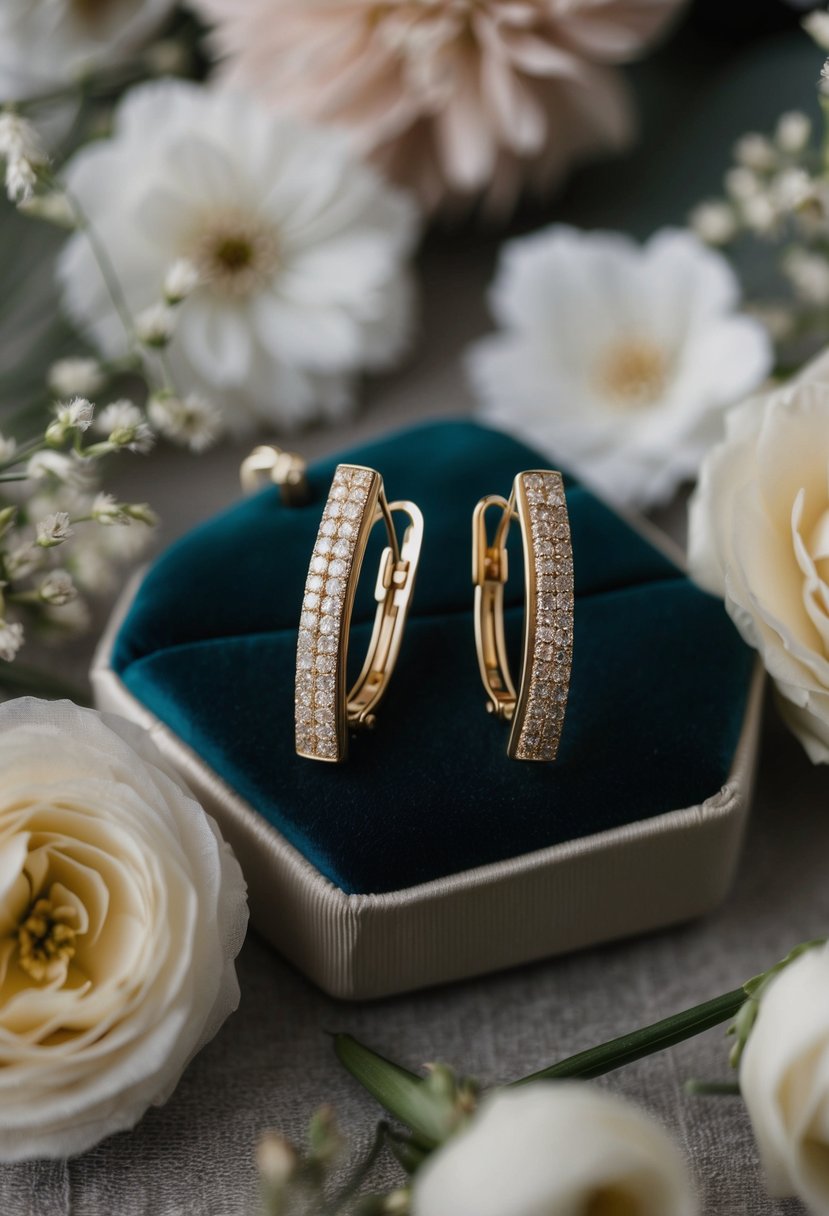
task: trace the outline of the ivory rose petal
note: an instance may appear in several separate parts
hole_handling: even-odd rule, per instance
[[[829,763],[829,461],[829,362],[824,354],[787,386],[751,400],[729,412],[725,438],[707,456],[689,509],[689,564],[693,577],[706,589],[724,596],[726,607],[746,641],[758,650],[776,685],[781,710],[813,762]]]
[[[240,999],[234,964],[247,924],[245,885],[237,863],[215,826],[139,731],[125,722],[73,706],[25,698],[0,705],[0,1161],[81,1153],[108,1134],[134,1126],[149,1105],[168,1098],[190,1058],[217,1030]]]

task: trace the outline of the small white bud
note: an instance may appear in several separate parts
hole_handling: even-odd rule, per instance
[[[71,602],[77,595],[77,590],[68,571],[58,569],[50,572],[43,580],[38,589],[38,595],[43,602],[57,607],[61,607]]]
[[[4,564],[7,577],[12,580],[22,580],[39,568],[43,561],[45,555],[35,544],[26,544],[17,547],[4,555]]]
[[[6,662],[12,662],[23,644],[24,640],[24,633],[22,625],[18,623],[11,623],[0,620],[0,659]]]
[[[66,512],[60,511],[48,515],[37,524],[37,544],[43,548],[49,548],[57,546],[73,535],[73,531],[70,525],[70,515]]]
[[[762,173],[771,170],[776,166],[778,158],[777,151],[771,141],[763,135],[756,133],[748,133],[738,140],[734,149],[735,158],[739,164],[753,171]]]
[[[790,111],[783,114],[778,121],[775,134],[776,143],[781,150],[789,154],[795,154],[800,152],[807,146],[811,133],[811,121],[807,115],[800,111]]]
[[[698,204],[690,214],[690,226],[699,238],[707,244],[714,246],[724,245],[731,241],[737,233],[739,226],[733,207],[725,202],[714,200]]]
[[[136,336],[142,345],[152,348],[163,348],[168,345],[173,335],[175,322],[174,313],[168,304],[160,303],[151,306],[140,313],[136,319]]]
[[[829,12],[821,11],[813,11],[801,20],[802,27],[806,32],[821,49],[829,51]]]
[[[725,177],[725,189],[730,198],[738,202],[743,203],[756,196],[761,192],[762,187],[759,179],[751,170],[741,167],[737,167],[728,171]]]
[[[777,175],[772,184],[772,192],[775,203],[779,210],[785,212],[797,210],[815,197],[816,187],[815,183],[811,177],[805,170],[798,168],[790,168]]]
[[[101,492],[94,499],[90,512],[93,519],[99,523],[106,526],[129,523],[131,521],[125,515],[122,505],[118,503],[110,493]]]
[[[1,111],[0,116],[0,156],[6,161],[5,185],[8,198],[15,203],[26,202],[32,197],[37,181],[37,169],[48,161],[36,129],[28,121],[11,111]]]
[[[748,228],[758,235],[762,236],[770,234],[774,229],[778,220],[777,212],[770,198],[765,194],[759,194],[755,197],[747,199],[742,204],[744,220]]]
[[[198,269],[194,263],[187,259],[178,259],[170,268],[164,280],[164,294],[166,302],[171,305],[179,304],[193,292],[199,283],[199,274]]]
[[[18,209],[27,216],[53,224],[58,227],[73,230],[77,227],[77,218],[66,195],[60,191],[53,191],[45,194],[35,195],[21,199],[18,203]]]
[[[829,304],[829,260],[822,255],[799,248],[790,251],[788,255],[783,259],[782,268],[798,297],[806,303],[819,307],[823,307]]]
[[[87,357],[73,357],[56,361],[50,368],[48,374],[48,384],[51,391],[57,396],[63,398],[87,398],[95,396],[105,384],[106,377],[102,367],[96,359]]]
[[[280,1189],[287,1185],[295,1175],[300,1165],[300,1160],[297,1151],[287,1140],[275,1133],[264,1133],[256,1146],[256,1163],[262,1179],[272,1188]]]

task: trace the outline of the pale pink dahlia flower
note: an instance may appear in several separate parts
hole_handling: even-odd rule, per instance
[[[362,152],[370,153],[395,180],[415,189],[430,210],[453,200],[483,195],[492,208],[510,208],[522,188],[547,190],[581,157],[625,146],[634,131],[630,102],[621,76],[609,66],[636,58],[684,0],[189,0],[215,27],[213,46],[225,60],[224,76],[235,88],[250,91],[274,107],[351,128]]]

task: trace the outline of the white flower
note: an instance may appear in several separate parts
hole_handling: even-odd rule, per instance
[[[707,244],[716,246],[726,244],[732,240],[739,230],[734,208],[725,202],[713,200],[697,205],[692,211],[689,222],[692,229],[701,240]]]
[[[130,524],[130,518],[126,514],[122,505],[109,493],[101,492],[95,498],[91,508],[90,513],[95,520],[102,525],[109,526],[119,524]]]
[[[46,428],[46,441],[57,444],[62,444],[73,429],[84,433],[92,424],[94,416],[94,407],[86,398],[77,397],[69,402],[57,404],[54,411],[55,415],[54,421]]]
[[[801,24],[804,29],[821,49],[829,51],[829,13],[822,11],[813,11],[803,18]]]
[[[734,156],[738,163],[755,172],[765,172],[774,168],[777,163],[778,157],[777,152],[773,144],[766,136],[756,133],[748,133],[740,138],[737,142],[734,149]]]
[[[11,663],[15,658],[24,641],[24,633],[22,625],[16,622],[8,622],[0,619],[0,660]]]
[[[820,307],[829,304],[829,259],[817,252],[811,252],[805,248],[795,247],[782,258],[781,267],[794,288],[796,294],[802,301]]]
[[[60,511],[48,515],[37,524],[37,544],[43,548],[50,548],[58,545],[73,535],[73,530],[70,525],[70,515],[66,512]]]
[[[762,183],[755,173],[746,168],[738,166],[729,170],[725,176],[725,188],[728,195],[736,202],[744,203],[755,198],[763,188]]]
[[[110,404],[103,409],[97,419],[96,428],[107,436],[108,442],[117,448],[122,448],[145,455],[154,446],[154,435],[147,423],[141,410],[133,403],[126,399],[121,399]]]
[[[70,574],[64,570],[57,569],[48,573],[39,586],[38,593],[43,602],[58,607],[68,604],[78,595]]]
[[[0,1160],[65,1156],[84,1151],[108,1134],[134,1126],[149,1105],[167,1100],[191,1056],[214,1034],[239,1001],[233,962],[245,930],[244,884],[239,867],[217,830],[137,727],[62,702],[48,703],[26,698],[0,705],[0,852],[4,893],[0,939],[4,963],[0,991],[3,1066],[0,1070]]]
[[[740,1062],[740,1086],[753,1126],[771,1193],[776,1197],[798,1196],[816,1216],[824,1216],[829,1210],[829,1177],[825,1167],[829,1144],[829,947],[808,949],[773,978],[761,996],[759,1010]]]
[[[116,3],[79,3],[75,0],[4,0],[0,7],[0,97],[12,100],[23,99],[52,89],[59,84],[70,84],[95,67],[109,67],[122,61],[155,31],[173,9],[175,0],[120,0]]]
[[[136,337],[144,345],[156,348],[162,348],[167,346],[172,338],[175,326],[175,315],[172,309],[166,303],[155,303],[139,313],[135,320]]]
[[[825,355],[791,385],[745,403],[728,413],[725,439],[710,452],[701,469],[699,483],[689,510],[689,562],[692,575],[704,588],[725,597],[726,608],[746,641],[758,650],[778,689],[780,708],[813,762],[829,763],[829,495],[826,472],[826,453],[829,448],[829,361]]]
[[[772,360],[768,335],[758,322],[735,312],[740,290],[735,276],[724,258],[686,231],[662,230],[642,248],[620,233],[583,233],[565,226],[554,226],[535,235],[506,243],[491,294],[491,306],[502,331],[472,346],[468,368],[480,398],[483,418],[527,439],[615,502],[649,504],[666,500],[681,480],[694,475],[705,451],[719,432],[723,410],[764,380]]]
[[[17,114],[9,111],[0,111],[0,158],[6,161],[5,185],[8,198],[15,203],[28,202],[31,198],[37,183],[38,170],[46,161],[46,155],[37,132],[31,124]],[[4,44],[0,38],[0,48]]]
[[[22,580],[39,568],[42,564],[45,556],[41,548],[30,542],[17,546],[4,555],[5,573],[10,580]]]
[[[661,1126],[621,1099],[581,1082],[536,1083],[495,1093],[486,1099],[471,1123],[427,1160],[414,1177],[412,1216],[569,1216],[591,1212],[623,1212],[628,1216],[694,1216],[698,1208],[681,1155]]]
[[[166,274],[164,281],[164,295],[168,304],[178,304],[188,297],[195,289],[199,281],[199,274],[198,267],[190,260],[186,258],[180,258],[175,261]]]
[[[222,415],[216,407],[196,394],[190,394],[183,399],[169,394],[155,394],[149,401],[148,412],[151,422],[164,437],[197,453],[204,451],[214,444],[222,432]]]
[[[54,480],[79,491],[85,490],[95,479],[96,473],[94,462],[73,452],[67,453],[52,451],[42,451],[34,454],[27,462],[27,477],[33,480],[40,481]]]
[[[104,386],[106,377],[100,364],[95,358],[81,357],[73,357],[59,360],[52,364],[48,373],[48,384],[51,391],[57,396],[63,398],[87,398],[95,396]]]
[[[805,113],[798,111],[792,111],[782,114],[778,121],[775,134],[776,143],[786,154],[796,154],[800,152],[807,146],[811,133],[811,120]]]
[[[818,84],[819,93],[824,96],[829,95],[829,58],[822,67]]]
[[[13,438],[0,435],[0,464],[8,464],[12,462],[17,452],[17,441]]]
[[[408,343],[411,326],[411,290],[405,262],[416,235],[416,212],[410,200],[385,185],[375,170],[354,160],[346,135],[265,114],[254,102],[183,82],[166,81],[133,88],[116,111],[113,139],[88,145],[71,160],[67,178],[109,253],[133,314],[152,305],[169,266],[186,257],[198,269],[199,283],[177,316],[175,334],[167,352],[177,381],[218,402],[232,431],[249,432],[256,419],[285,426],[341,413],[351,402],[357,372],[393,365]],[[123,336],[85,239],[72,237],[61,258],[59,271],[68,310],[108,356],[123,355]]]
[[[759,236],[770,235],[775,229],[779,216],[773,200],[768,192],[761,192],[743,202],[743,216],[746,226]]]

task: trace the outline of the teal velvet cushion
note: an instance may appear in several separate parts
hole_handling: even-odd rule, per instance
[[[473,423],[428,424],[345,453],[342,458],[380,469],[390,497],[417,501],[426,516],[426,534],[413,608],[397,670],[373,733],[354,740],[348,763],[337,767],[297,758],[293,749],[293,691],[297,623],[309,557],[335,459],[311,468],[312,501],[304,507],[283,507],[274,488],[241,502],[174,545],[148,572],[117,638],[112,664],[129,690],[336,885],[350,893],[388,892],[698,803],[719,789],[728,776],[744,715],[752,659],[718,601],[699,591],[669,560],[581,486],[567,483],[574,552],[576,600],[572,686],[559,760],[552,766],[507,760],[507,729],[485,713],[473,641],[470,569],[471,511],[482,493],[508,493],[516,472],[549,463],[521,444]],[[355,612],[349,656],[359,668],[371,628],[375,566],[369,552]],[[524,591],[518,576],[508,584],[507,625],[517,664]]]

